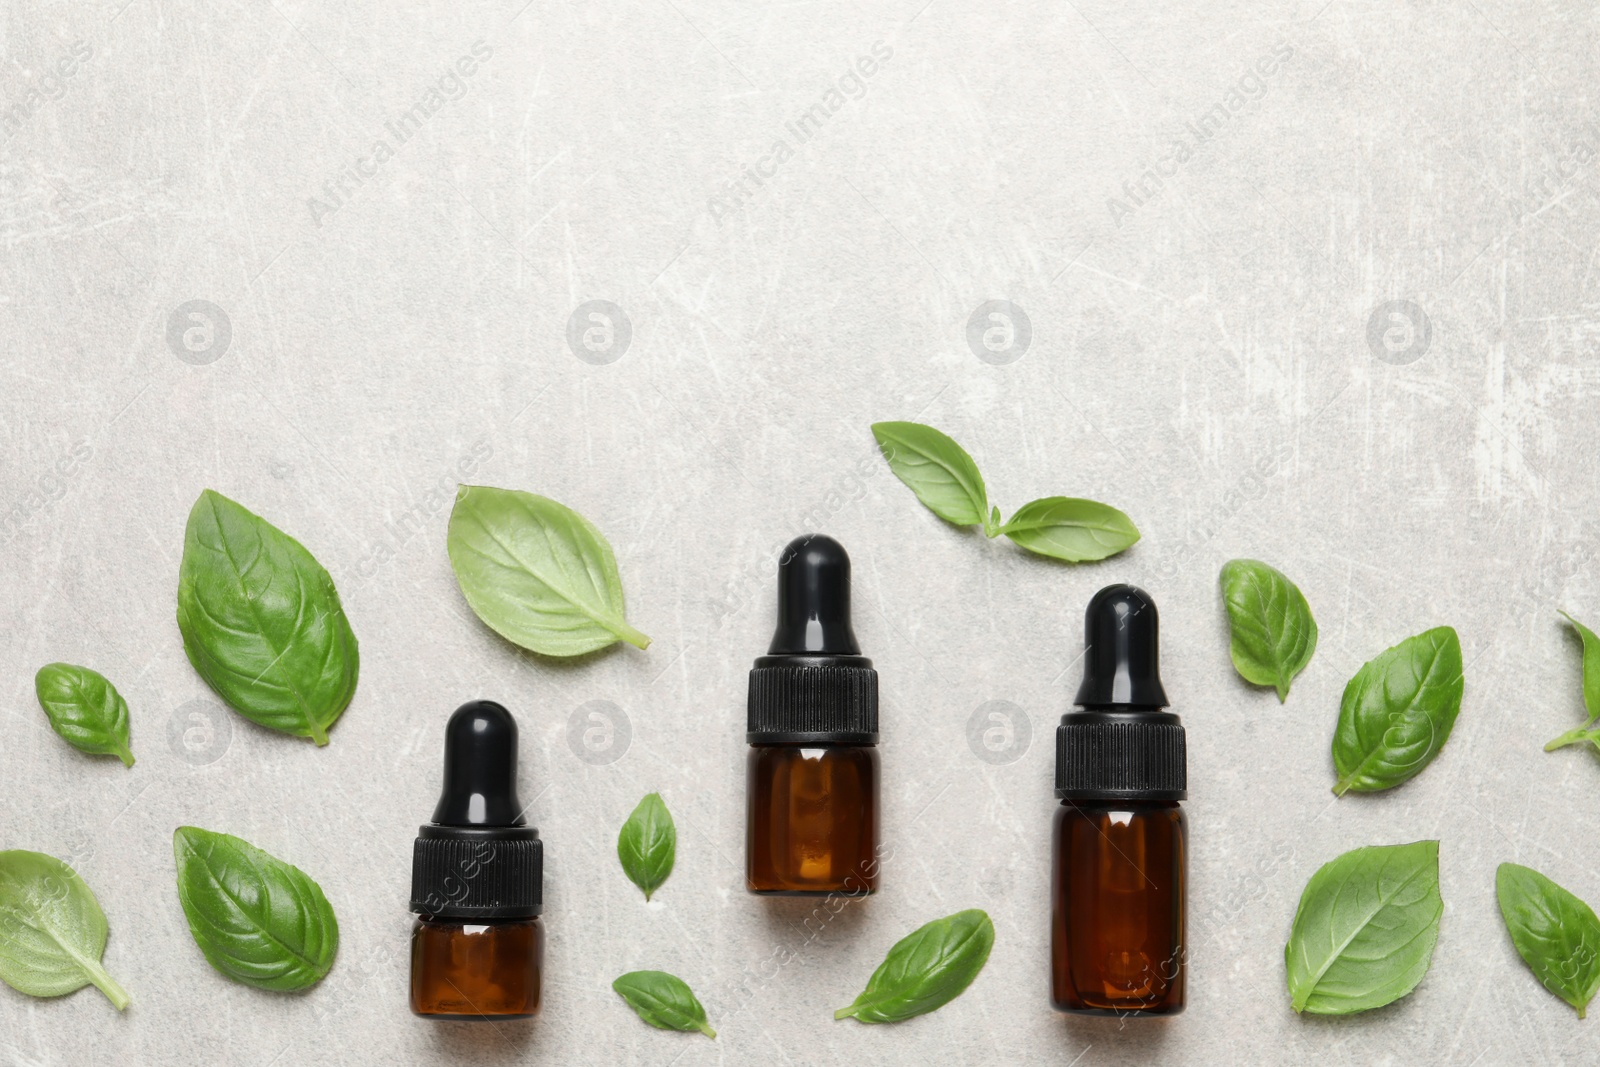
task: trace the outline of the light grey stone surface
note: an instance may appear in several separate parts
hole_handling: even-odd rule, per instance
[[[0,1062],[11,1064],[775,1063],[1591,1063],[1594,1029],[1535,982],[1504,935],[1492,891],[1495,865],[1517,859],[1599,903],[1595,758],[1540,745],[1582,718],[1577,650],[1556,609],[1600,619],[1593,518],[1596,503],[1595,10],[1545,2],[752,4],[699,0],[312,5],[294,0],[9,0],[0,9],[0,694],[0,843],[69,858],[98,894],[113,927],[105,962],[134,997],[122,1018],[93,989],[50,1002],[0,989]],[[1052,728],[1074,692],[1083,602],[1113,579],[1145,585],[1163,610],[1166,684],[1190,731],[1191,1000],[1186,1015],[1157,1024],[1061,1018],[1045,999]],[[885,891],[807,928],[808,904],[753,899],[742,891],[744,673],[769,636],[775,550],[812,526],[836,534],[854,553],[858,633],[883,676]],[[409,845],[435,798],[445,716],[475,695],[504,700],[522,722],[524,794],[547,841],[548,996],[534,1025],[428,1024],[405,1010]],[[204,486],[234,497],[300,538],[335,575],[363,649],[361,687],[323,750],[224,713],[185,660],[173,614],[185,515]],[[450,496],[458,479],[535,490],[580,509],[615,545],[633,619],[655,642],[562,664],[518,652],[471,616],[443,550]],[[1432,970],[1410,998],[1357,1018],[1296,1018],[1284,993],[1282,947],[1300,889],[1318,865],[1349,847],[1439,837],[1445,914]],[[172,885],[171,831],[184,822],[238,834],[311,872],[337,907],[344,938],[334,973],[306,996],[268,995],[221,979],[189,940]],[[1407,635],[1447,622],[1459,629],[1469,666],[1456,734],[1427,773],[1388,795],[1334,798],[1328,747],[1343,685],[1363,661]],[[940,524],[884,468],[867,425],[901,417],[935,423],[970,448],[1004,511],[1049,494],[1094,496],[1130,512],[1145,538],[1113,562],[1072,568]],[[895,1028],[833,1022],[892,943],[919,923],[968,906],[991,912],[997,945],[979,981],[947,1009]],[[1232,674],[1215,577],[1237,555],[1270,560],[1300,582],[1321,624],[1321,648],[1284,706]],[[31,693],[35,668],[58,658],[102,669],[131,701],[136,767],[81,756],[50,733]],[[676,872],[648,906],[617,869],[615,829],[648,789],[665,794],[682,835]],[[706,1003],[718,1041],[645,1028],[608,988],[621,971],[651,966],[682,974]],[[1032,733],[1009,764],[978,758],[967,724],[991,700],[1019,707]],[[580,760],[571,746],[595,700],[622,710],[632,739],[612,763]],[[969,321],[988,300],[1012,302],[1030,324],[1025,351],[1001,320]],[[389,128],[423,102],[404,143]]]

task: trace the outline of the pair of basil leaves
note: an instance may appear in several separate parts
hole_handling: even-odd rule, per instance
[[[353,698],[359,672],[359,649],[330,574],[300,542],[237,503],[213,491],[204,490],[188,516],[179,575],[177,619],[187,657],[201,677],[239,714],[265,727],[327,745],[328,731]],[[108,679],[88,667],[52,662],[36,672],[36,693],[53,729],[72,745],[87,753],[116,755],[132,767],[127,702]]]
[[[835,1019],[854,1018],[865,1023],[899,1022],[939,1009],[965,991],[985,965],[994,942],[993,923],[983,910],[970,909],[927,923],[894,945],[855,1001],[835,1012]],[[646,970],[626,973],[615,980],[612,987],[647,1024],[662,1029],[699,1032],[715,1038],[704,1008],[684,981],[663,971]]]
[[[327,974],[337,951],[339,932],[334,913],[318,884],[300,870],[233,836],[181,826],[174,835],[178,896],[192,935],[210,965],[229,978],[264,990],[297,991],[313,985]],[[92,891],[71,866],[46,854],[24,850],[0,851],[0,979],[21,992],[38,997],[63,996],[92,983],[121,1011],[131,1002],[127,992],[104,970],[101,960],[108,937],[108,923]]]
[[[980,525],[988,538],[1003,535],[1030,552],[1071,562],[1093,561],[1108,558],[1134,545],[1141,535],[1128,516],[1114,507],[1086,499],[1056,496],[1030,501],[1002,523],[999,507],[990,504],[983,479],[972,457],[950,437],[929,426],[912,422],[882,422],[871,425],[872,432],[892,472],[938,517],[956,526]]]
[[[189,514],[179,580],[178,621],[188,659],[209,685],[241,714],[265,727],[327,744],[328,732],[353,697],[359,672],[359,649],[331,576],[300,542],[222,494],[206,489]],[[650,640],[625,622],[620,578],[611,545],[589,521],[557,502],[530,493],[477,486],[461,486],[450,520],[446,542],[452,566],[467,602],[485,623],[512,642],[542,654],[573,657],[624,640],[643,649]]]
[[[1429,968],[1443,909],[1439,888],[1438,842],[1429,840],[1404,845],[1361,847],[1335,858],[1317,871],[1303,892],[1284,953],[1293,1009],[1320,1014],[1350,1014],[1385,1005],[1412,992]],[[1503,920],[1517,952],[1545,987],[1575,1008],[1581,1019],[1600,985],[1600,920],[1587,904],[1537,870],[1507,862],[1497,868],[1496,893]]]
[[[1337,776],[1334,793],[1373,792],[1391,788],[1419,774],[1436,756],[1452,732],[1464,691],[1462,652],[1457,632],[1445,625],[1408,638],[1365,663],[1345,687],[1331,751]],[[1316,648],[1318,631],[1305,596],[1284,574],[1260,561],[1241,559],[1225,563],[1219,578],[1231,632],[1230,653],[1237,672],[1249,683],[1274,686],[1281,702],[1286,699],[1293,678],[1308,664]]]

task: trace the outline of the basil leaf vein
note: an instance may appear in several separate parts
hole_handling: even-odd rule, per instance
[[[179,898],[194,940],[212,966],[230,979],[265,990],[294,991],[312,986],[329,972],[338,948],[339,932],[336,917],[320,886],[303,871],[233,836],[184,825],[173,833]]]
[[[898,1022],[938,1009],[962,993],[980,973],[993,947],[994,931],[989,915],[978,909],[968,909],[928,923],[896,943],[868,981],[867,986],[851,1005],[835,1011],[835,1019],[853,1017],[864,1023]]]
[[[1600,987],[1600,920],[1586,903],[1538,871],[1508,862],[1499,865],[1496,876],[1496,891],[1500,910],[1510,936],[1521,957],[1545,987],[1575,1008],[1580,1019],[1585,1017],[1587,1005]]]
[[[1317,645],[1318,630],[1305,597],[1294,583],[1275,568],[1256,560],[1235,559],[1222,566],[1220,582],[1231,631],[1230,656],[1238,674],[1252,684],[1274,686],[1281,704],[1287,697],[1292,680],[1310,661]]]
[[[680,1031],[698,1031],[715,1040],[716,1032],[708,1023],[705,1010],[688,985],[674,975],[656,970],[642,970],[623,974],[613,982],[612,987],[643,1021],[656,1028]]]
[[[671,815],[659,793],[652,792],[641,800],[624,824],[618,836],[617,849],[619,860],[628,878],[644,892],[648,902],[654,891],[663,884],[672,871],[675,860],[676,830]]]
[[[330,575],[300,542],[233,501],[209,489],[202,492],[189,515],[180,570],[177,617],[187,657],[201,677],[236,711],[262,726],[327,745],[327,732],[353,698],[359,672],[359,649]]]
[[[129,746],[129,711],[127,703],[112,683],[98,672],[86,667],[57,662],[48,664],[38,670],[35,680],[36,695],[55,732],[73,746],[86,753],[117,755],[128,768],[136,762]]]
[[[120,1012],[130,1003],[129,996],[100,963],[108,936],[108,923],[92,891],[69,865],[53,857],[28,850],[0,851],[0,979],[20,992],[37,997],[53,997],[67,994],[93,983]]]
[[[1438,879],[1438,841],[1428,840],[1403,845],[1363,847],[1349,851],[1324,864],[1309,880],[1301,896],[1285,951],[1288,990],[1294,1011],[1336,1015],[1351,1014],[1388,1004],[1412,992],[1430,967],[1443,908]]]
[[[623,640],[643,650],[651,640],[625,621],[621,582],[612,548],[598,529],[578,513],[553,500],[523,491],[464,485],[459,489],[448,527],[447,546],[452,568],[466,601],[483,622],[507,640],[541,654],[566,657],[594,651]]]
[[[1334,792],[1342,796],[1346,791],[1371,792],[1391,788],[1417,775],[1431,762],[1448,739],[1460,709],[1464,684],[1460,641],[1453,627],[1438,627],[1402,641],[1365,664],[1346,686],[1331,748],[1338,777]]]

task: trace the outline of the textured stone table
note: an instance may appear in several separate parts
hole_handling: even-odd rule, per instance
[[[1600,903],[1596,759],[1540,745],[1582,719],[1577,647],[1556,609],[1600,620],[1596,561],[1596,14],[1557,3],[1052,4],[426,3],[418,5],[15,0],[0,10],[0,843],[68,858],[96,891],[113,928],[105,962],[134,998],[122,1018],[93,989],[50,1002],[0,989],[0,1063],[327,1064],[1451,1063],[1590,1062],[1595,1030],[1535,982],[1504,934],[1492,889],[1496,864],[1516,859]],[[1157,1024],[1060,1018],[1045,999],[1052,728],[1075,692],[1083,602],[1116,579],[1148,588],[1163,610],[1166,686],[1190,731],[1192,991],[1186,1015]],[[742,891],[744,674],[770,635],[775,550],[810,527],[833,533],[854,553],[858,634],[883,677],[884,893],[818,921],[806,902],[753,900]],[[523,795],[547,842],[548,995],[534,1025],[425,1024],[405,1009],[409,848],[438,790],[441,726],[452,707],[475,695],[505,701],[523,724]],[[184,519],[203,487],[230,495],[299,537],[334,573],[362,648],[361,686],[325,750],[223,712],[185,660],[173,614]],[[581,510],[615,545],[632,619],[655,643],[556,664],[506,645],[471,615],[449,571],[443,534],[458,480],[534,490]],[[1439,838],[1445,915],[1432,970],[1410,998],[1357,1018],[1296,1018],[1284,990],[1282,948],[1301,886],[1345,848]],[[223,980],[190,941],[173,887],[172,830],[185,822],[238,834],[318,877],[338,911],[344,942],[331,977],[305,996],[269,995]],[[1333,797],[1329,743],[1344,682],[1382,648],[1439,623],[1458,628],[1469,665],[1456,734],[1426,773],[1388,795]],[[1130,513],[1144,540],[1112,562],[1066,567],[942,524],[887,472],[867,429],[882,418],[929,421],[968,446],[1004,512],[1047,494],[1096,497]],[[921,922],[970,906],[994,916],[997,944],[982,977],[950,1007],[895,1028],[832,1022],[894,941]],[[1272,561],[1300,582],[1321,624],[1321,647],[1285,705],[1233,675],[1215,579],[1237,555]],[[32,695],[33,671],[56,659],[97,666],[131,701],[136,767],[79,755],[50,733]],[[681,832],[677,871],[648,906],[617,869],[616,828],[645,790],[664,793]],[[720,1037],[649,1030],[609,990],[619,972],[666,968],[692,982]]]

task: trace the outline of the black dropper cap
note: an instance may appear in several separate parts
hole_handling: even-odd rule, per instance
[[[1169,705],[1159,674],[1159,618],[1154,601],[1144,591],[1127,584],[1103,587],[1090,601],[1085,614],[1085,672],[1075,702],[1082,710],[1065,714],[1057,731],[1056,793],[1061,798],[1089,800],[1184,800],[1186,795],[1185,733],[1177,715],[1160,710]]]
[[[461,705],[446,724],[443,788],[431,823],[421,827],[414,845],[411,910],[436,919],[485,920],[537,917],[542,907],[542,844],[535,829],[527,827],[517,795],[517,726],[510,712],[497,702],[478,700]]]
[[[806,743],[874,744],[878,741],[877,675],[869,659],[860,655],[850,616],[850,560],[843,547],[836,540],[816,533],[794,539],[779,559],[777,624],[767,655],[757,659],[750,675],[746,740],[753,744]]]

